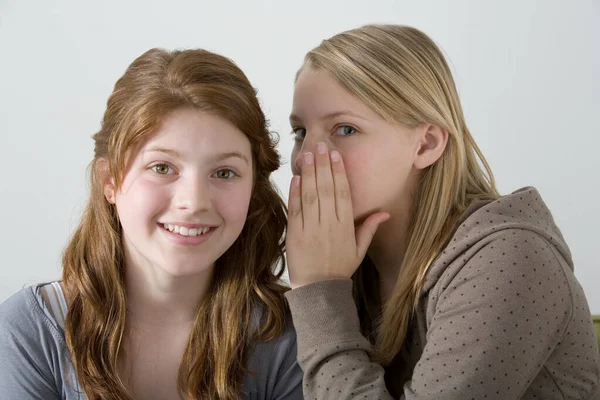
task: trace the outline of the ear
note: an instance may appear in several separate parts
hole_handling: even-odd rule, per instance
[[[103,182],[103,189],[104,195],[107,200],[110,204],[115,204],[116,200],[116,188],[114,179],[110,173],[109,162],[103,158],[98,160],[97,165],[97,172],[101,182]]]
[[[423,124],[419,127],[421,132],[414,163],[415,168],[420,169],[424,169],[435,163],[442,155],[448,142],[448,134],[444,129],[437,125],[431,124]]]

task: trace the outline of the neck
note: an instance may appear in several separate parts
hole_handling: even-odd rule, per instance
[[[405,255],[409,239],[409,229],[412,212],[412,196],[405,196],[400,198],[388,212],[391,219],[380,225],[368,249],[368,255],[378,271],[379,279],[379,285],[382,304],[390,297],[395,287]]]
[[[160,268],[133,262],[128,262],[125,269],[125,283],[127,296],[128,320],[138,325],[144,325],[172,327],[184,325],[189,326],[195,321],[198,307],[208,292],[212,279],[213,267],[208,268],[199,274],[192,276],[173,276]]]
[[[368,251],[368,255],[378,271],[381,297],[383,303],[387,300],[393,291],[398,278],[408,242],[408,230],[409,222],[407,214],[392,215],[390,219],[379,227],[372,241]]]

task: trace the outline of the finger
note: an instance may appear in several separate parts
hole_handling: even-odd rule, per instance
[[[314,155],[309,152],[302,154],[301,177],[301,183],[300,187],[301,193],[302,215],[303,219],[303,227],[306,228],[319,224],[319,212],[318,197],[316,185],[316,178],[314,162]]]
[[[303,225],[302,211],[301,190],[300,186],[301,182],[301,176],[294,176],[290,182],[290,186],[288,200],[288,230],[301,229]]]
[[[319,199],[319,220],[322,222],[328,219],[333,219],[337,220],[336,211],[334,191],[334,183],[332,174],[330,158],[327,147],[324,143],[318,143],[316,147],[316,153],[315,160],[316,172],[317,192]]]
[[[386,213],[380,212],[369,216],[356,231],[357,253],[358,258],[362,260],[363,259],[372,240],[379,226],[390,218],[390,215]]]
[[[342,222],[354,223],[352,204],[349,184],[346,173],[342,157],[339,152],[334,150],[330,153],[331,165],[333,176],[335,200],[336,214],[339,221]]]

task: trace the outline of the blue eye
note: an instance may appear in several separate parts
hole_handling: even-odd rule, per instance
[[[238,175],[233,171],[230,169],[223,169],[216,172],[215,175],[218,179],[228,180],[232,179]]]
[[[353,127],[348,125],[341,125],[335,128],[335,134],[341,136],[348,136],[356,134],[357,130]]]
[[[171,167],[167,164],[163,163],[159,163],[152,166],[151,169],[152,170],[158,174],[163,175],[169,175],[174,173]]]
[[[306,135],[306,131],[304,128],[294,127],[293,126],[291,134],[294,136],[294,140],[297,141],[303,141]]]

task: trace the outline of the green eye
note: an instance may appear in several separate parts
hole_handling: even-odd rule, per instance
[[[168,175],[171,169],[167,164],[157,164],[151,167],[151,169],[155,172],[162,175]]]
[[[222,179],[226,180],[234,178],[236,175],[232,170],[228,169],[224,169],[216,172],[216,174],[215,174],[218,179]]]

